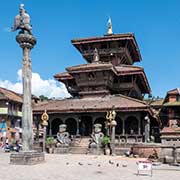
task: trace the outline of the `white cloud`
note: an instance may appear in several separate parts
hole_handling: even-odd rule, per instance
[[[56,98],[61,98],[70,97],[70,94],[68,93],[66,88],[64,84],[58,82],[53,79],[43,80],[38,73],[32,73],[32,94],[36,95],[37,96],[43,95],[48,97],[51,98],[55,97]],[[17,73],[17,82],[13,83],[11,81],[7,80],[0,80],[0,87],[3,87],[9,89],[18,93],[22,93],[22,71],[20,68]]]

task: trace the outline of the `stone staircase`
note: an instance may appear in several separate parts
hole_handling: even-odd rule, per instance
[[[83,137],[79,138],[76,138],[73,143],[72,146],[69,147],[69,153],[76,154],[87,154],[89,150],[88,149],[89,141],[90,137]]]
[[[72,142],[70,146],[68,147],[60,148],[56,148],[54,152],[54,153],[59,154],[64,154],[68,153],[75,154],[97,154],[96,150],[95,152],[88,148],[89,144],[90,137],[75,137]],[[129,151],[132,145],[133,144],[121,143],[120,144],[116,144],[115,153],[117,155],[124,155],[125,153],[125,152]],[[99,154],[103,154],[103,150],[99,152]]]

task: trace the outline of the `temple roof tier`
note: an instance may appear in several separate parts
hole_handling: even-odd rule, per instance
[[[76,74],[98,72],[112,72],[114,77],[116,77],[121,80],[121,77],[133,76],[133,75],[138,77],[138,83],[141,87],[142,94],[143,93],[150,93],[151,91],[148,81],[143,68],[136,66],[127,65],[115,66],[113,64],[109,63],[92,63],[88,64],[83,64],[66,68],[66,69],[68,72],[61,73],[54,75],[55,79],[64,83],[67,81],[72,80],[76,81],[77,86],[78,86],[78,82],[83,81],[78,78],[77,80],[75,76]]]
[[[3,100],[8,100],[20,103],[22,103],[22,96],[21,95],[14,92],[10,90],[0,87],[0,99]]]
[[[117,59],[118,56],[122,58],[125,54],[126,55],[129,62],[125,62],[128,63],[132,64],[135,62],[140,62],[142,58],[140,53],[139,48],[134,35],[133,33],[128,33],[124,34],[117,34],[107,35],[99,37],[94,37],[78,39],[75,39],[71,41],[74,46],[79,50],[82,55],[88,62],[92,62],[93,60],[93,52],[95,48],[97,48],[101,60],[105,59],[107,62],[109,58],[115,56],[113,57]]]
[[[130,111],[128,112],[135,111],[149,111],[149,106],[144,102],[136,99],[121,95],[106,95],[108,96],[103,96],[95,98],[72,98],[60,100],[54,100],[43,103],[38,104],[33,107],[33,111],[37,114],[41,114],[44,110],[45,109],[47,110],[48,114],[55,113],[60,113],[87,112],[105,112],[109,110],[112,110],[112,107],[114,107],[114,110],[124,112]],[[153,112],[148,112],[151,113]]]

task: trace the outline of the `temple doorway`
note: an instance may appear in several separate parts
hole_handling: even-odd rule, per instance
[[[122,129],[123,127],[121,118],[117,117],[116,116],[116,121],[117,123],[115,131],[116,134],[118,135],[122,134]]]
[[[150,133],[151,137],[155,138],[154,139],[154,142],[159,143],[161,142],[160,135],[161,135],[160,132],[160,121],[159,123],[156,119],[152,118],[150,124]]]
[[[83,116],[80,118],[79,127],[79,134],[82,136],[88,136],[92,134],[92,117],[88,116]]]
[[[65,123],[67,126],[67,133],[68,131],[70,135],[76,135],[77,129],[77,123],[75,119],[73,118],[68,118],[65,122]]]
[[[60,118],[55,118],[57,119],[52,120],[51,125],[51,132],[53,136],[56,136],[58,131],[59,131],[59,125],[64,123],[62,121]]]
[[[138,134],[138,120],[135,116],[132,116],[128,117],[125,121],[125,133],[131,135]]]

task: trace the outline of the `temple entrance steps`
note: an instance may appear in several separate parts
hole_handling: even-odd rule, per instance
[[[69,153],[76,154],[88,154],[89,150],[88,148],[89,144],[89,141],[90,137],[88,136],[84,137],[77,137],[73,139],[72,144],[69,148]]]
[[[89,143],[90,137],[82,137],[80,142],[79,145],[79,146],[84,147],[88,147]]]
[[[83,147],[88,147],[90,138],[89,136],[82,137],[80,136],[75,136],[77,137],[73,137],[72,140],[70,147],[71,146],[77,146],[80,147],[78,146]]]
[[[76,154],[90,154],[92,153],[90,149],[88,148],[89,146],[90,141],[88,140],[90,140],[90,136],[86,136],[84,137],[78,136],[80,137],[74,137],[72,143],[69,148],[69,153]],[[127,152],[130,151],[131,147],[132,147],[132,143],[116,143],[116,147],[115,149],[116,155],[123,155]],[[103,155],[103,150],[101,152]]]

